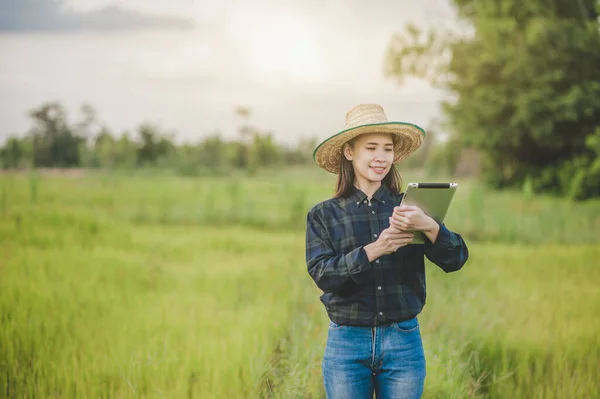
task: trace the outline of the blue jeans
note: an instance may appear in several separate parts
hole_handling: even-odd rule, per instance
[[[351,399],[372,398],[375,392],[378,399],[412,399],[421,397],[426,373],[425,359],[417,317],[387,326],[368,327],[346,326],[330,322],[327,343],[322,365],[324,383],[328,399]]]

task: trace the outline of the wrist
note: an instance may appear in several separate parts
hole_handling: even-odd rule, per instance
[[[430,228],[428,230],[424,231],[424,233],[431,242],[431,243],[435,243],[436,240],[440,229],[440,225],[433,219],[430,220],[432,220],[432,224]]]
[[[437,234],[438,231],[439,233],[439,225],[434,219],[430,217],[430,221],[429,225],[425,231],[424,229],[424,233],[433,233]]]
[[[373,262],[376,259],[383,255],[382,254],[381,250],[377,242],[373,242],[364,246],[364,249],[367,255],[369,262]]]

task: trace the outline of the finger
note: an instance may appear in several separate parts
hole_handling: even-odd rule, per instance
[[[408,223],[410,218],[403,214],[395,214],[390,218],[395,221],[401,223]]]
[[[397,211],[398,214],[401,215],[415,215],[420,213],[421,211],[421,209],[419,207],[415,206],[407,206],[407,207]]]
[[[399,238],[408,234],[413,234],[412,232],[408,232],[399,230],[395,228],[394,228],[387,231],[388,236],[387,237],[391,239],[395,239]]]
[[[407,213],[405,212],[394,212],[391,217],[394,219],[400,220],[401,219],[405,217],[406,217]]]
[[[397,244],[404,244],[412,242],[414,238],[415,237],[411,235],[411,236],[398,239],[394,241]]]
[[[390,226],[393,232],[401,232],[402,228],[403,229],[402,225],[396,222],[392,222],[392,224]]]
[[[397,229],[404,230],[412,228],[412,224],[403,222],[399,222],[393,221],[393,222],[392,226]]]
[[[415,214],[417,212],[414,210],[410,209],[406,209],[404,210],[395,212],[395,213],[392,214],[397,217],[409,217]]]
[[[389,239],[393,239],[393,234],[397,234],[402,233],[402,231],[399,227],[395,227],[391,226],[389,230],[390,236],[388,236]]]
[[[411,240],[400,240],[394,244],[394,248],[397,249],[405,246],[409,244]]]
[[[390,226],[399,226],[402,222],[402,221],[396,218],[390,218]]]
[[[389,222],[390,222],[390,226],[394,226],[398,227],[401,225],[409,225],[409,219],[405,217],[393,216],[394,217],[390,217]]]
[[[393,223],[389,226],[392,227],[396,232],[400,232],[407,227],[406,226],[406,225],[402,223],[394,221],[391,222]]]
[[[401,232],[399,233],[395,233],[392,235],[390,237],[391,240],[396,240],[411,239],[411,241],[414,237],[414,235],[413,233],[405,232]]]
[[[393,222],[395,225],[402,226],[406,227],[411,225],[411,219],[407,217],[395,217],[394,219],[393,217]]]

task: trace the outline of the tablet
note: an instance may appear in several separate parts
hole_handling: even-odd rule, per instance
[[[431,217],[440,223],[443,222],[450,204],[458,186],[458,183],[408,183],[406,191],[400,204],[415,205],[422,209],[424,213]],[[415,235],[413,241],[409,244],[423,244],[425,241],[425,234],[419,231],[414,231]]]

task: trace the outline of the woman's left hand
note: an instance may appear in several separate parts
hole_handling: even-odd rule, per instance
[[[419,207],[412,205],[402,205],[394,208],[392,216],[390,218],[390,225],[397,228],[402,231],[421,231],[426,232],[431,231],[437,227],[437,222],[423,212]]]

